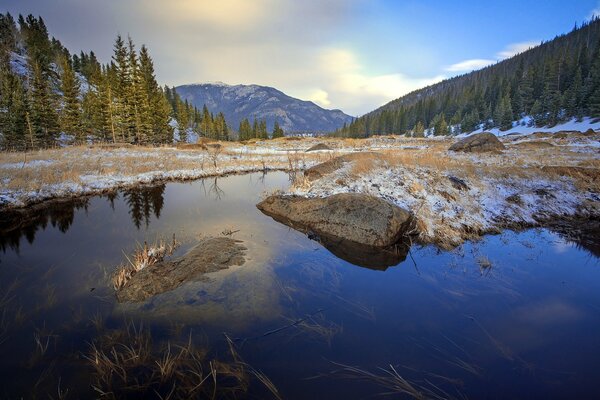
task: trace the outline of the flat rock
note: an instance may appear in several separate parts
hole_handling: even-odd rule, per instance
[[[203,239],[184,256],[172,261],[167,261],[150,266],[136,273],[123,288],[117,291],[117,299],[121,302],[141,302],[153,296],[172,290],[189,281],[206,280],[205,274],[228,268],[233,265],[243,265],[245,261],[245,247],[240,244],[242,242],[226,237],[210,237]]]
[[[274,195],[269,197],[256,206],[265,214],[280,222],[306,233],[313,233],[331,240],[342,239],[347,242],[379,248],[386,248],[398,243],[410,227],[412,220],[412,213],[379,198],[365,194],[353,193],[335,194],[325,198],[308,198],[293,196]]]
[[[488,132],[471,135],[451,145],[448,150],[459,152],[474,152],[476,153],[505,150],[505,146],[500,142],[496,136]]]

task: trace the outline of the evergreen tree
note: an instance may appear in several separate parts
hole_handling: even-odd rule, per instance
[[[421,121],[418,121],[413,129],[414,136],[417,137],[424,137],[425,129],[425,127]]]
[[[81,120],[82,116],[81,103],[79,98],[80,94],[80,84],[72,68],[68,58],[62,56],[60,64],[61,76],[62,108],[59,117],[61,130],[65,133],[74,136],[77,143],[83,143],[85,140],[84,132],[82,130]]]
[[[284,132],[282,128],[280,126],[277,120],[274,123],[274,125],[272,133],[272,139],[284,137]]]

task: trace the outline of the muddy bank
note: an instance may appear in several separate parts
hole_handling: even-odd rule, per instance
[[[138,272],[121,288],[117,292],[117,298],[119,302],[141,302],[153,296],[175,289],[186,282],[203,280],[207,279],[205,274],[228,268],[234,265],[243,265],[245,261],[245,254],[246,248],[238,241],[226,237],[204,238],[185,255],[172,261],[165,261],[146,267]]]

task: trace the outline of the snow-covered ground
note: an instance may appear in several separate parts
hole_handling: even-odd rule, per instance
[[[164,147],[160,148],[83,146],[27,153],[0,153],[0,208],[19,207],[52,198],[97,194],[115,189],[160,181],[197,179],[211,176],[269,170],[301,170],[351,152],[379,152],[398,161],[387,164],[377,165],[358,175],[350,165],[323,179],[293,188],[292,193],[308,196],[321,196],[341,192],[367,192],[411,210],[420,217],[422,240],[455,244],[474,232],[494,230],[501,223],[532,224],[543,215],[572,215],[581,211],[586,203],[598,204],[598,194],[570,177],[552,176],[545,173],[536,174],[545,166],[589,167],[599,168],[598,137],[579,135],[572,138],[502,137],[508,148],[501,154],[453,154],[446,151],[454,138],[418,139],[388,136],[360,140],[324,138],[316,139],[261,141],[249,144],[223,143],[220,152],[193,147]],[[462,178],[470,189],[458,191],[449,179],[450,175]],[[551,142],[547,147],[521,146],[524,141]],[[333,149],[314,152],[305,151],[319,142]]]
[[[311,183],[296,186],[290,190],[291,194],[309,197],[325,197],[338,193],[364,193],[379,197],[410,211],[416,215],[419,239],[425,243],[434,243],[446,248],[456,246],[465,240],[477,237],[485,233],[496,232],[505,227],[520,226],[533,226],[552,218],[563,218],[571,216],[598,216],[600,201],[598,194],[578,189],[572,179],[564,177],[550,179],[546,176],[512,177],[507,178],[474,176],[460,178],[467,188],[461,188],[453,184],[452,173],[423,167],[407,168],[403,166],[388,167],[384,164],[361,176],[352,176],[350,164],[333,174]],[[595,209],[589,203],[596,203]]]
[[[486,129],[481,128],[473,132],[456,135],[459,137],[464,137],[475,133],[490,132],[498,136],[517,135],[529,135],[537,132],[554,133],[565,131],[574,131],[585,132],[590,129],[596,131],[600,130],[600,119],[594,119],[587,117],[579,121],[575,118],[563,123],[558,124],[554,126],[539,127],[533,126],[532,119],[531,117],[525,117],[520,120],[513,123],[513,127],[509,130],[503,131],[498,128]]]

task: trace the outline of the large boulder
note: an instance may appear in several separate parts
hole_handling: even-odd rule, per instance
[[[488,132],[471,135],[455,143],[449,147],[449,151],[472,152],[478,153],[482,152],[499,151],[504,150],[505,146],[500,142],[496,136]]]
[[[140,302],[158,294],[173,290],[186,282],[193,281],[206,280],[205,274],[227,268],[233,265],[242,265],[245,261],[244,257],[246,248],[241,245],[239,241],[225,237],[210,237],[201,240],[199,244],[192,248],[188,253],[176,260],[158,263],[147,267],[138,272],[126,283],[124,287],[117,291],[117,299],[121,302]]]
[[[350,193],[332,195],[325,198],[306,198],[294,196],[273,195],[256,205],[262,212],[280,222],[306,233],[311,233],[326,238],[330,241],[338,239],[361,245],[379,248],[386,248],[398,243],[411,227],[412,214],[408,211],[387,202],[379,198],[364,194]]]

